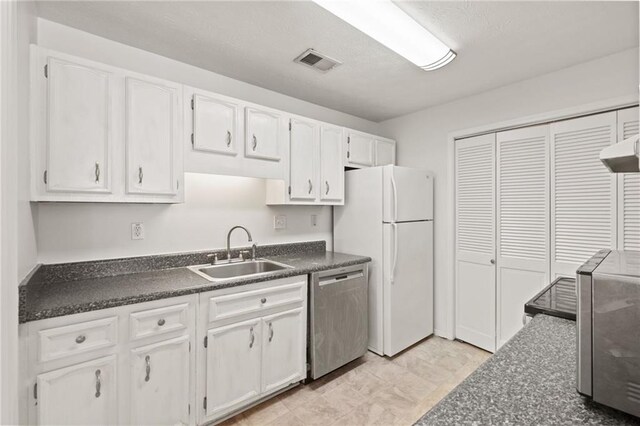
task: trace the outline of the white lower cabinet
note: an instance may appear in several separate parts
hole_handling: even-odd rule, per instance
[[[189,376],[190,356],[190,342],[188,334],[180,337],[132,349],[130,358],[131,396],[130,414],[131,424],[138,425],[147,424],[185,425],[189,424],[190,384]]]
[[[306,363],[305,358],[305,352],[299,349],[305,347],[306,323],[303,308],[298,308],[262,318],[262,382],[261,386],[262,392],[269,392],[287,385],[298,380],[304,375]]]
[[[231,288],[201,294],[199,304],[200,312],[198,329],[206,337],[198,355],[198,398],[202,403],[198,424],[220,421],[306,378],[307,286],[307,275],[298,277],[292,277],[236,288]],[[221,309],[226,306],[235,308],[222,314]]]
[[[37,382],[34,394],[38,401],[37,410],[37,424],[68,425],[109,425],[118,423],[117,385],[117,364],[115,354],[40,374],[37,377]]]
[[[55,425],[194,425],[220,421],[306,378],[307,277],[303,275],[243,286],[29,322],[20,326],[22,358],[26,360],[22,381],[25,385],[21,392],[27,402],[21,407],[20,424]]]
[[[259,395],[261,391],[260,381],[261,359],[261,323],[259,318],[210,330],[207,334],[208,341],[207,360],[207,388],[206,415],[214,417],[227,413],[239,408]]]

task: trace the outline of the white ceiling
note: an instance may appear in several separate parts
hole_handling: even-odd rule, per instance
[[[107,38],[156,53],[256,85],[374,121],[380,121],[477,93],[630,48],[638,46],[638,2],[624,2],[460,2],[436,1],[396,2],[407,12],[457,52],[458,56],[452,63],[437,71],[425,72],[310,1],[218,1],[202,2],[170,1],[152,2],[42,1],[38,3],[39,16]],[[343,65],[325,74],[292,62],[294,57],[311,47],[341,61]]]

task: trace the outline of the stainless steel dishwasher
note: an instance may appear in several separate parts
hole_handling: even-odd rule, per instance
[[[309,344],[310,360],[310,377],[316,379],[362,356],[366,353],[368,345],[368,264],[363,264],[315,273],[311,275],[310,298]]]

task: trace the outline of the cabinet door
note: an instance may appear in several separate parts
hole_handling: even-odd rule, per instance
[[[496,312],[495,257],[495,133],[455,141],[456,256],[456,337],[489,351],[495,351]]]
[[[574,277],[577,268],[599,250],[616,247],[616,175],[612,173],[601,163],[599,156],[602,149],[616,143],[616,112],[609,112],[550,124],[551,148],[551,278],[562,276]]]
[[[247,157],[268,160],[279,161],[281,157],[280,152],[280,117],[277,113],[247,107],[245,111],[245,124],[246,128],[245,135],[245,156]]]
[[[365,166],[373,166],[374,162],[373,155],[374,143],[374,139],[367,135],[354,132],[350,132],[347,136],[347,148],[346,156],[348,165]]]
[[[617,175],[618,183],[618,250],[640,250],[640,173],[623,173]],[[617,122],[618,126],[617,137],[618,142],[630,137],[639,133],[639,109],[636,107],[618,111],[618,118]]]
[[[195,150],[229,155],[237,155],[236,145],[237,127],[237,112],[238,106],[234,103],[197,94],[195,94],[192,99],[193,111],[193,147]]]
[[[47,64],[48,84],[48,97],[47,101],[48,123],[46,134],[46,169],[43,173],[47,192],[56,192],[107,193],[111,191],[111,172],[110,155],[114,136],[112,107],[114,87],[113,75],[96,67],[50,57]]]
[[[320,129],[320,199],[324,201],[343,201],[344,197],[344,168],[342,152],[343,134],[342,128],[331,126],[322,125]]]
[[[190,392],[189,379],[189,336],[182,336],[177,338],[138,348],[132,350],[130,359],[131,381],[131,424],[182,424],[186,425],[189,421],[189,396]]]
[[[179,86],[154,80],[143,79],[136,77],[126,77],[126,111],[125,115],[127,168],[127,193],[159,195],[173,195],[177,193],[178,185],[176,150],[182,145],[178,145],[179,131],[178,127],[179,117]]]
[[[47,425],[51,424],[66,425],[74,424],[81,425],[109,425],[118,423],[118,412],[116,388],[116,355],[106,357],[41,374],[37,376],[37,410],[38,424]]]
[[[376,159],[375,164],[376,166],[391,165],[395,165],[395,154],[396,146],[395,142],[387,140],[375,140],[375,154]]]
[[[303,307],[263,318],[262,328],[263,332],[262,343],[263,348],[262,371],[262,392],[268,393],[304,379],[305,368],[306,342],[305,336],[306,324]]]
[[[549,202],[549,125],[543,125],[497,133],[497,309],[497,343],[499,347],[512,337],[522,326],[523,305],[549,282],[549,229],[550,225]]]
[[[215,418],[242,406],[260,395],[261,377],[261,319],[255,319],[214,329],[208,331],[206,386],[206,416]]]
[[[316,156],[316,151],[318,135],[318,128],[317,124],[307,121],[291,119],[290,144],[290,185],[291,189],[290,200],[315,200],[317,191],[315,175],[315,170],[317,161]]]

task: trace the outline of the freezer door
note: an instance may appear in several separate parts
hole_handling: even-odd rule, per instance
[[[384,166],[383,171],[383,193],[384,197],[383,206],[383,221],[387,223],[426,220],[433,220],[433,178],[428,172],[418,169],[394,166]]]
[[[392,356],[433,333],[433,222],[429,221],[418,222],[383,224],[384,256],[384,284],[383,288],[384,298],[384,319],[383,323],[384,337],[384,355]]]

